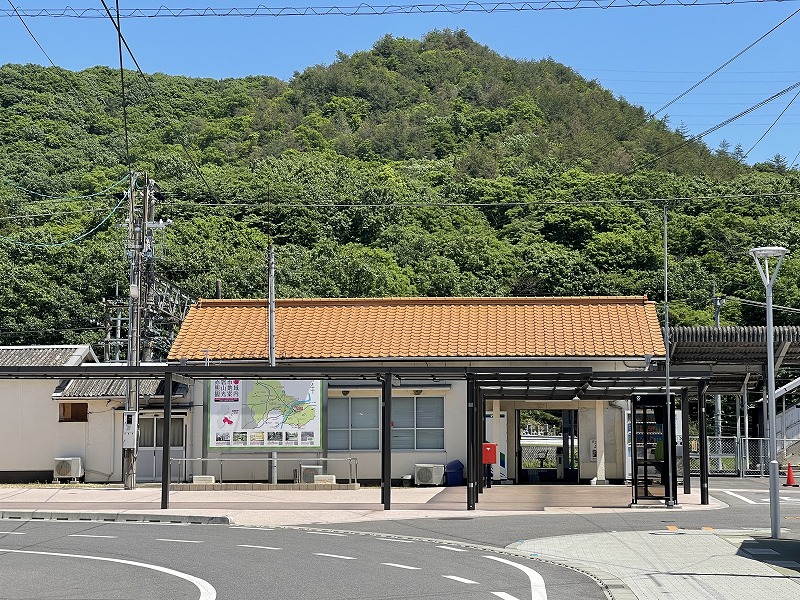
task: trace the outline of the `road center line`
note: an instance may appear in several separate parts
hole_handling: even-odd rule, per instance
[[[543,578],[538,572],[526,566],[500,557],[492,556],[484,556],[484,558],[507,564],[524,572],[530,578],[531,586],[532,600],[547,600],[546,586]]]
[[[479,583],[475,581],[460,577],[451,575],[443,575],[442,577],[446,578],[463,583],[468,584],[474,584],[479,585]]]
[[[457,552],[468,552],[468,550],[451,546],[442,545],[438,545],[437,548],[449,550]]]
[[[411,570],[418,570],[422,569],[419,567],[417,567],[399,564],[393,563],[380,563],[386,566],[394,567],[399,568]]]
[[[185,580],[196,586],[200,591],[200,595],[199,600],[216,600],[217,595],[214,587],[206,581],[197,577],[171,569],[151,564],[120,559],[94,556],[49,552],[7,549],[0,549],[1,552],[61,557],[66,558],[76,558],[90,560],[101,561],[140,567],[172,575]]]
[[[347,560],[356,560],[356,558],[347,556],[331,554],[321,553],[313,553],[318,556],[319,556],[335,558]]]
[[[97,538],[116,539],[117,537],[118,536],[105,535],[101,535],[79,534],[71,534],[67,536],[70,537],[74,537],[93,538]]]
[[[27,533],[23,532],[10,532],[0,531],[0,535],[24,535]]]
[[[238,547],[249,548],[263,549],[272,550],[282,550],[282,548],[274,547],[262,546],[258,545],[254,545],[240,544],[242,545],[238,545]]]
[[[173,539],[157,538],[156,541],[172,542],[181,543],[203,543],[202,541],[196,540],[185,540]]]
[[[393,542],[402,543],[414,543],[414,541],[412,540],[398,539],[381,537],[377,537],[376,539]]]

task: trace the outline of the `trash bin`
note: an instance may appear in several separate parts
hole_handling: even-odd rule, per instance
[[[459,486],[463,484],[463,473],[464,465],[458,459],[445,464],[445,486]]]

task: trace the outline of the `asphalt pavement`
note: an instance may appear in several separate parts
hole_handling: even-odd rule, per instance
[[[458,532],[461,522],[500,522],[499,518],[527,519],[541,523],[549,518],[563,522],[597,519],[601,516],[623,520],[644,514],[654,516],[646,522],[675,522],[679,516],[697,512],[729,510],[729,502],[741,504],[741,510],[761,510],[766,483],[732,479],[723,485],[712,481],[713,492],[708,505],[701,504],[698,492],[679,495],[679,507],[669,508],[655,502],[645,507],[630,507],[630,487],[620,486],[495,486],[484,491],[475,511],[466,511],[466,488],[392,488],[392,510],[383,510],[379,488],[332,490],[272,490],[232,489],[170,491],[168,509],[161,509],[161,488],[148,486],[126,491],[118,486],[0,486],[0,520],[51,520],[225,523],[254,527],[289,527],[325,529],[330,531],[391,528],[400,522],[437,523],[440,531]],[[575,527],[563,534],[550,530],[546,536],[531,535],[528,527],[504,548],[511,553],[569,566],[590,574],[605,585],[608,596],[615,599],[694,598],[728,598],[755,595],[773,600],[800,598],[800,541],[799,528],[800,489],[783,487],[780,494],[787,507],[784,536],[779,540],[770,539],[769,528],[749,527],[747,521],[732,529],[701,528],[687,529],[672,525],[625,531]],[[480,547],[479,539],[463,543]],[[436,532],[417,537],[438,538]]]

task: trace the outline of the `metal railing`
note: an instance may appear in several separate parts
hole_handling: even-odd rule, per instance
[[[534,446],[521,446],[521,463],[523,468],[533,469],[534,468],[551,468],[555,469],[557,465],[556,453],[556,449],[562,446],[544,446],[536,445]]]
[[[246,462],[267,463],[265,481],[271,481],[271,472],[274,464],[280,461],[290,461],[298,464],[298,473],[301,473],[301,468],[305,466],[320,466],[315,463],[323,462],[340,461],[348,461],[348,483],[358,483],[358,458],[354,457],[340,458],[327,458],[317,457],[295,458],[276,458],[266,457],[264,458],[170,458],[170,476],[172,472],[172,465],[173,461],[179,463],[184,462],[184,479],[188,479],[186,472],[185,464],[192,461],[198,461],[208,463],[216,463],[218,466],[218,473],[208,473],[211,475],[218,476],[217,483],[223,483],[223,463],[230,462]],[[171,476],[169,481],[172,482]]]

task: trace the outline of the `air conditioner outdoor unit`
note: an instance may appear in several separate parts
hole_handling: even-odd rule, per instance
[[[54,459],[54,479],[78,479],[83,477],[84,471],[83,473],[82,459],[79,457],[58,457]]]
[[[315,476],[322,474],[323,467],[320,465],[301,465],[299,475],[299,483],[315,483]]]
[[[443,482],[445,466],[440,464],[416,464],[415,469],[414,480],[417,485],[441,485]]]

